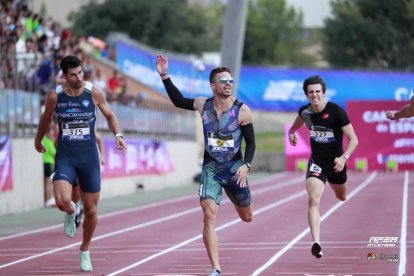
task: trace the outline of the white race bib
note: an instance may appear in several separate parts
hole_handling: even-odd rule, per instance
[[[63,123],[62,126],[62,139],[66,141],[80,141],[89,140],[90,138],[90,127],[88,123],[84,122],[77,122],[75,123]]]

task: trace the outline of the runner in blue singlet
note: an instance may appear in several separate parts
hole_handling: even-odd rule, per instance
[[[99,200],[100,186],[100,166],[94,131],[96,107],[98,107],[107,120],[109,128],[115,135],[117,148],[125,152],[126,146],[120,131],[118,119],[110,109],[103,92],[95,87],[91,83],[83,81],[83,73],[80,60],[76,57],[71,55],[63,58],[60,64],[65,82],[47,95],[45,110],[41,117],[35,141],[35,147],[38,152],[44,152],[45,149],[41,142],[54,115],[56,113],[60,130],[56,155],[55,173],[53,179],[54,192],[57,208],[66,213],[64,221],[64,230],[67,237],[72,237],[76,234],[75,215],[75,204],[71,201],[72,187],[79,180],[81,191],[81,197],[84,204],[85,219],[83,225],[83,239],[80,248],[80,270],[85,271],[92,271],[92,267],[89,252],[89,247],[97,222],[97,205]]]

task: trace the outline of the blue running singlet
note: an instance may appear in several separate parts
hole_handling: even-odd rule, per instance
[[[58,145],[56,155],[56,170],[52,181],[61,180],[67,181],[74,186],[79,181],[82,192],[96,193],[100,191],[100,185],[101,181],[100,174],[100,167],[98,150],[96,144],[95,132],[96,108],[92,98],[92,91],[93,85],[89,82],[85,82],[84,92],[78,96],[73,97],[66,94],[61,84],[56,89],[57,97],[57,101],[55,109],[57,116],[59,127]]]

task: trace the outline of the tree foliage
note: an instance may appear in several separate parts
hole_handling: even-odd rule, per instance
[[[216,22],[216,14],[221,11],[213,8],[208,10],[200,6],[189,6],[185,0],[166,1],[162,0],[141,1],[121,0],[107,0],[103,3],[98,5],[92,1],[77,12],[71,15],[71,19],[73,22],[73,30],[76,35],[92,35],[104,39],[110,31],[117,31],[126,33],[132,38],[153,47],[184,53],[192,53],[196,54],[205,51],[211,51],[219,49],[219,40],[221,29],[220,22]]]
[[[333,67],[354,69],[354,68],[377,69],[385,69],[414,70],[414,2],[406,0],[335,0],[331,3],[333,16],[325,21],[324,40],[324,53],[327,60]]]
[[[206,6],[194,5],[189,5],[186,0],[176,0],[172,1],[160,0],[145,1],[141,0],[107,0],[99,5],[91,1],[80,10],[72,14],[70,18],[73,23],[72,29],[76,35],[94,36],[105,39],[110,31],[126,32],[131,38],[153,47],[181,53],[201,54],[201,52],[220,51],[220,42],[222,33],[224,8],[220,0],[216,0],[216,4]],[[302,53],[303,44],[302,14],[286,6],[285,0],[251,0],[249,4],[248,19],[246,30],[243,62],[252,64],[263,65],[308,66],[312,64],[313,58]]]
[[[303,16],[301,12],[297,12],[294,8],[287,6],[285,0],[258,0],[249,2],[249,8],[244,50],[244,62],[252,64],[273,65],[298,66],[308,66],[312,65],[314,58],[302,52],[304,46],[303,23]]]

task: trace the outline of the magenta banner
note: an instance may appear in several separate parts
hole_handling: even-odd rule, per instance
[[[286,170],[292,171],[298,169],[301,163],[305,162],[306,165],[311,153],[310,147],[309,136],[309,132],[306,126],[301,126],[296,133],[298,140],[297,146],[291,146],[289,142],[288,131],[292,124],[285,124],[285,133],[284,137],[285,145]]]
[[[155,141],[157,140],[133,139],[125,139],[127,146],[127,150],[124,156],[120,151],[116,149],[115,139],[104,138],[105,152],[104,151],[105,163],[102,167],[101,171],[102,178],[107,178],[129,176],[147,174],[160,174],[173,171],[174,169],[169,153],[166,146],[165,142]]]
[[[385,101],[348,101],[347,106],[348,114],[353,125],[359,141],[359,145],[349,161],[355,163],[356,160],[365,160],[368,166],[368,170],[384,170],[388,161],[393,159],[398,165],[398,169],[407,170],[414,170],[414,118],[404,119],[393,121],[389,121],[385,115],[386,111],[391,110],[398,110],[409,102]]]
[[[12,174],[12,157],[10,139],[8,136],[0,136],[0,192],[8,191],[13,189]]]

